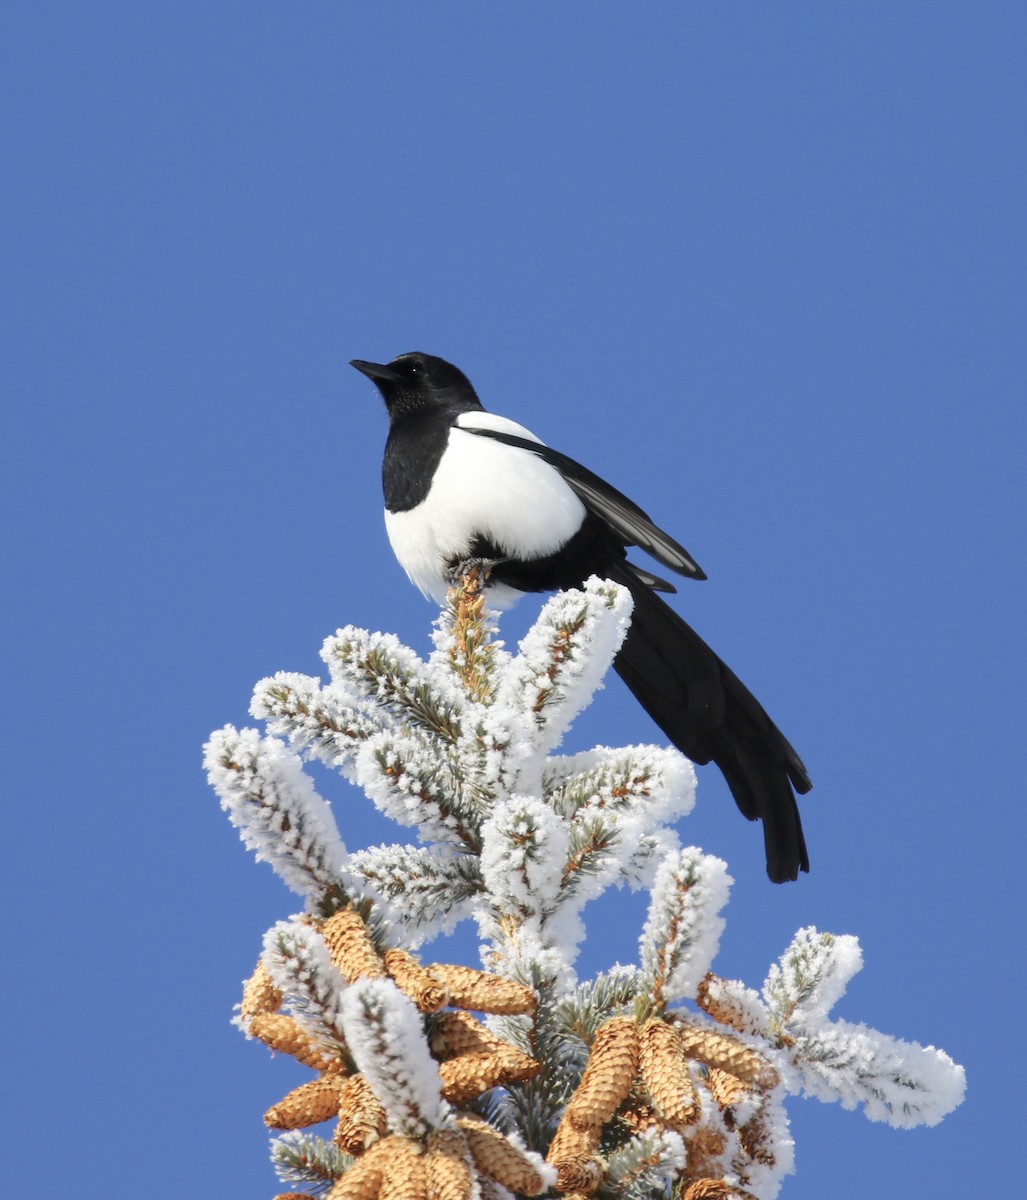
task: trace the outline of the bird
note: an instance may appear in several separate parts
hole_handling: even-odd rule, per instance
[[[572,589],[594,575],[627,587],[634,602],[631,622],[613,666],[639,703],[675,747],[696,764],[716,763],[744,817],[762,821],[768,878],[777,883],[793,880],[810,867],[796,796],[811,789],[810,776],[794,749],[741,680],[659,594],[677,591],[673,584],[628,560],[628,548],[638,548],[670,571],[697,581],[707,577],[693,557],[629,498],[578,462],[547,445],[518,422],[486,410],[466,374],[442,357],[411,351],[382,364],[354,358],[351,365],[374,382],[386,406],[389,427],[382,467],[386,530],[395,556],[412,582],[427,596],[441,602],[470,562],[486,565],[489,602],[502,609],[525,594]]]

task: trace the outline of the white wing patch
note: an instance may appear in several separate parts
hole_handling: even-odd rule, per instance
[[[477,538],[485,538],[513,558],[529,560],[544,557],[558,550],[579,528],[587,513],[584,505],[556,469],[532,453],[467,431],[474,428],[492,429],[539,441],[530,431],[512,421],[488,412],[462,413],[452,430],[427,498],[415,508],[402,513],[385,513],[387,531],[394,553],[413,583],[425,594],[441,603],[449,586],[448,567],[453,562],[468,557]],[[490,601],[501,607],[513,602],[521,594],[510,588],[490,588]]]
[[[544,444],[537,436],[525,427],[510,419],[494,413],[483,411],[474,411],[460,414],[455,421],[457,428],[472,430],[476,429],[487,430],[514,435],[536,442],[540,445]]]

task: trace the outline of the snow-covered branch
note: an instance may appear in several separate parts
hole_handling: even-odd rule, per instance
[[[785,1047],[806,1092],[824,1101],[838,1101],[847,1109],[863,1106],[868,1118],[902,1128],[936,1124],[962,1102],[965,1090],[965,1072],[944,1051],[899,1039],[862,1025],[828,1017],[829,1011],[844,993],[847,983],[862,968],[862,954],[856,937],[821,933],[811,927],[799,931],[777,965],[770,969],[762,994],[778,1041]]]
[[[210,781],[232,823],[238,828],[245,845],[254,852],[258,861],[268,861],[286,884],[312,904],[330,893],[340,899],[364,896],[368,889],[347,868],[347,851],[340,837],[330,807],[316,791],[300,760],[278,738],[262,738],[256,730],[239,731],[229,725],[214,733],[205,747],[204,763]]]

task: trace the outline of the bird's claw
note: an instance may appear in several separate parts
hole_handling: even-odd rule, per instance
[[[452,586],[462,588],[470,594],[477,595],[487,586],[492,570],[500,560],[478,557],[470,557],[453,562],[448,568]]]

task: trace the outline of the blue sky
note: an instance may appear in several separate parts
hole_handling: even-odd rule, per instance
[[[372,387],[345,363],[419,348],[457,361],[489,406],[516,418],[629,493],[691,550],[711,581],[682,587],[679,607],[762,699],[806,759],[816,786],[803,805],[813,871],[794,886],[765,882],[759,833],[739,818],[717,773],[705,769],[684,837],[727,859],[735,881],[718,968],[755,986],[801,924],[860,936],[866,962],[838,1014],[946,1050],[968,1068],[968,1101],[937,1129],[900,1133],[812,1100],[790,1103],[799,1169],[783,1196],[966,1195],[968,1185],[1016,1188],[1020,1161],[1004,1117],[1022,1106],[1023,907],[1025,231],[1026,14],[1019,3],[688,3],[68,4],[10,5],[2,18],[4,415],[5,899],[5,1191],[12,1195],[273,1195],[260,1113],[297,1079],[226,1023],[267,926],[299,907],[268,869],[249,860],[202,779],[199,747],[213,727],[244,722],[252,682],[277,669],[317,672],[321,639],[346,622],[391,631],[424,650],[434,612],[401,576],[383,536],[378,472],[386,418]],[[575,727],[571,747],[650,740],[658,734],[614,679]],[[618,896],[602,913],[586,970],[634,955],[642,902]],[[351,847],[391,837],[363,798],[340,785],[331,793]],[[534,611],[526,601],[504,627],[513,641]]]

